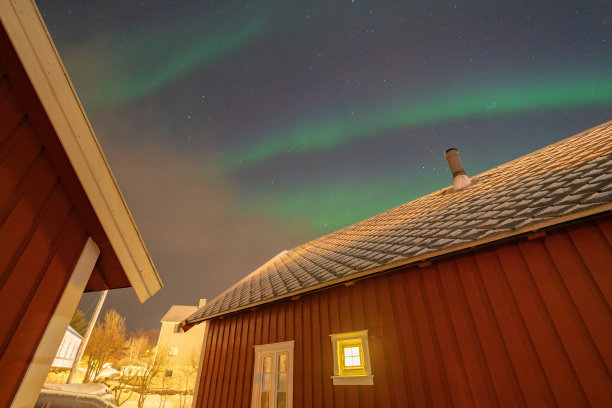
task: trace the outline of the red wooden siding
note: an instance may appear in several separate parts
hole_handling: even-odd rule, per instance
[[[128,287],[130,284],[86,195],[40,102],[2,26],[0,24],[0,145],[8,138],[15,127],[23,128],[21,121],[27,122],[27,132],[34,133],[39,146],[47,155],[49,164],[54,170],[67,195],[87,230],[100,249],[100,256],[89,281],[84,291],[97,291],[106,289]],[[7,146],[4,153],[11,156],[10,160],[19,161],[16,165],[20,167],[14,171],[25,171],[31,157],[32,150],[35,146],[31,144],[24,146],[21,141],[18,150],[12,150]],[[22,188],[17,183],[19,174],[15,174],[15,178],[12,179],[13,187]],[[15,143],[20,139],[16,138],[7,143]],[[20,154],[27,154],[22,158]]]
[[[84,226],[74,208],[47,153],[38,138],[29,119],[19,103],[6,75],[0,69],[0,307],[2,317],[0,321],[0,372],[7,373],[0,382],[0,407],[9,405],[35,351],[87,238]]]
[[[249,407],[253,373],[254,345],[295,339],[294,372],[294,407],[402,407],[445,406],[460,407],[579,406],[612,407],[612,315],[610,304],[612,297],[612,217],[608,216],[547,232],[546,236],[530,239],[525,238],[441,259],[425,267],[411,267],[359,281],[351,286],[340,286],[210,321],[202,378],[199,386],[197,407]],[[333,368],[329,333],[370,329],[370,349],[374,386],[333,386],[330,378]]]

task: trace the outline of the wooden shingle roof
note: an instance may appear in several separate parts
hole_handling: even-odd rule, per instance
[[[390,210],[282,253],[222,293],[205,306],[188,317],[184,323],[188,325],[236,311],[329,286],[456,251],[495,241],[591,215],[612,210],[612,125],[611,121],[492,169],[472,178],[473,184],[464,190],[453,192],[451,188],[443,189]]]

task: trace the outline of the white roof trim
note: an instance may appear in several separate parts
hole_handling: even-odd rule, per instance
[[[43,21],[33,0],[0,0],[0,19],[16,51],[83,188],[139,300],[143,302],[160,289],[163,285],[126,204],[79,100]]]

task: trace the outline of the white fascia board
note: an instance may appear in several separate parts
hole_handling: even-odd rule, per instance
[[[143,302],[163,287],[162,283],[104,155],[55,47],[33,0],[0,0],[0,19],[10,39],[85,192],[139,300]]]

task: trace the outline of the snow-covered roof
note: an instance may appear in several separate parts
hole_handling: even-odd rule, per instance
[[[177,305],[173,305],[166,314],[162,317],[161,322],[169,322],[178,323],[182,321],[186,318],[191,314],[198,310],[198,306]]]

